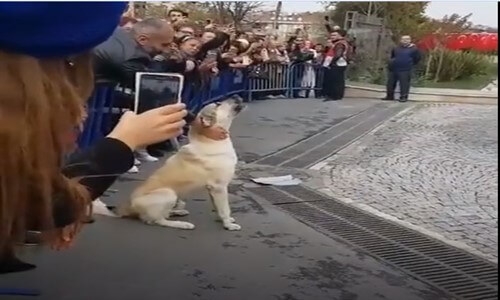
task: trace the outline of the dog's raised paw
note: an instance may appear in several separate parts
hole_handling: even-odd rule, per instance
[[[241,230],[241,226],[235,223],[231,223],[227,224],[224,224],[224,228],[230,231],[237,231]]]

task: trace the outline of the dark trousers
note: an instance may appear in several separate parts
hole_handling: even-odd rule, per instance
[[[338,100],[343,99],[345,90],[345,73],[346,67],[332,66],[331,68],[327,68],[324,73],[323,88],[323,93],[326,97],[334,100]]]
[[[292,81],[292,87],[293,89],[292,98],[300,98],[298,93],[302,90],[301,86],[301,82],[303,77],[304,71],[304,65],[301,65],[297,64],[292,67],[292,76],[293,74]]]
[[[315,73],[317,74],[315,85],[315,96],[316,98],[320,98],[324,97],[323,91],[324,81],[324,69],[323,72],[319,72]],[[319,77],[318,74],[321,74]]]
[[[408,99],[410,88],[411,75],[411,71],[389,71],[388,75],[387,86],[387,98],[394,99],[395,90],[398,82],[400,87],[400,99]]]

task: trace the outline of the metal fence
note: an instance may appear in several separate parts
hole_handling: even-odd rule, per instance
[[[312,97],[320,95],[323,83],[323,70],[320,66],[308,63],[294,64],[270,63],[249,66],[244,69],[232,69],[224,70],[218,75],[200,83],[186,81],[183,91],[182,100],[191,112],[197,113],[204,105],[221,100],[236,93],[248,101],[264,98],[271,95],[280,95],[287,98]],[[88,102],[88,116],[84,125],[84,129],[79,139],[79,147],[84,148],[90,146],[97,140],[108,134],[112,130],[113,121],[125,109],[115,106],[116,93],[124,92],[117,90],[117,84],[109,81],[96,82],[95,91]]]

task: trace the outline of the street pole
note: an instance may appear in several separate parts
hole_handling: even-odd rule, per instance
[[[278,33],[279,24],[278,26],[278,19],[281,13],[282,5],[282,1],[278,1],[275,12],[275,18],[273,24],[273,32],[276,37]]]

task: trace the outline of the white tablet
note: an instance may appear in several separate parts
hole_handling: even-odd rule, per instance
[[[162,106],[181,102],[181,98],[184,81],[184,76],[176,73],[161,73],[140,72],[136,73],[134,111],[137,113],[143,112],[147,110]]]

